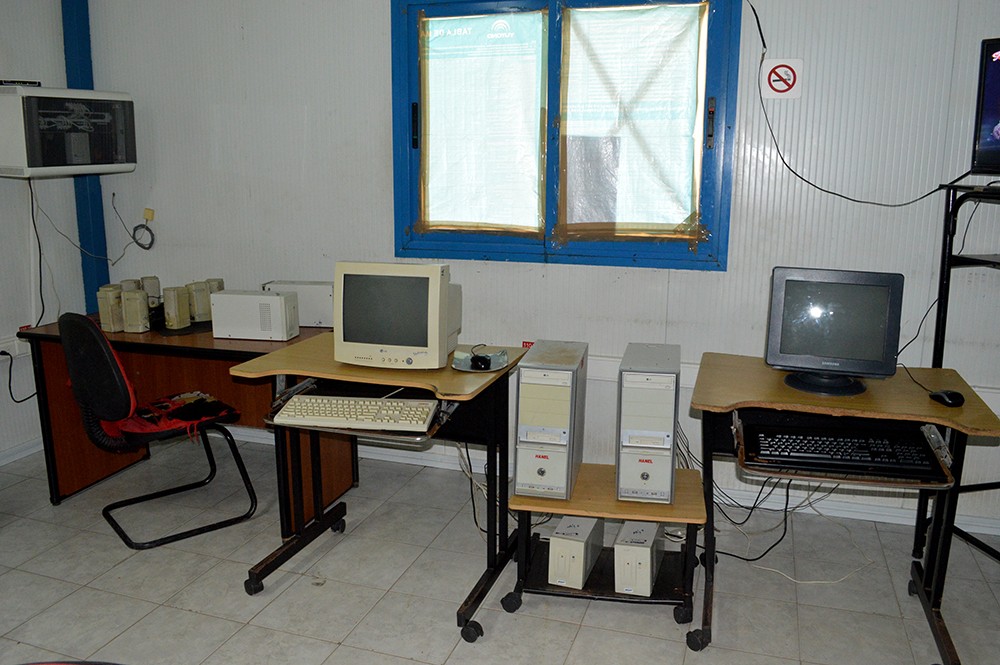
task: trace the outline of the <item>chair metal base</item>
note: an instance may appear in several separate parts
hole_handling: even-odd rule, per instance
[[[128,548],[139,550],[149,549],[230,526],[249,519],[255,512],[257,505],[257,498],[247,471],[234,439],[228,429],[216,423],[205,423],[198,426],[198,431],[209,465],[209,473],[203,480],[111,503],[102,510],[102,515]],[[217,468],[208,437],[208,429],[218,431],[225,439],[232,454],[250,500],[250,508],[241,515],[153,540],[138,542],[131,539],[111,513],[121,508],[197,489],[208,485],[215,477]]]

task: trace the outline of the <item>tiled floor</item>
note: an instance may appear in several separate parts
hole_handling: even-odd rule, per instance
[[[500,609],[499,598],[513,587],[513,563],[476,617],[486,632],[474,645],[462,641],[454,619],[457,607],[483,568],[485,547],[473,522],[468,481],[458,472],[362,459],[360,486],[348,493],[347,534],[326,534],[266,582],[264,591],[251,598],[242,590],[247,568],[279,543],[272,450],[258,444],[241,444],[261,500],[257,515],[248,523],[158,549],[135,552],[124,547],[99,515],[102,504],[173,477],[196,474],[198,448],[182,443],[155,448],[151,460],[54,507],[49,504],[40,453],[0,468],[0,665],[68,657],[130,664],[206,665],[284,663],[309,664],[496,663],[568,664],[665,663],[680,665],[921,665],[939,661],[920,607],[906,592],[911,537],[909,528],[797,512],[790,521],[788,536],[756,566],[723,556],[719,564],[712,645],[698,653],[686,649],[685,634],[692,626],[677,626],[670,606],[614,603],[525,595],[521,610],[511,615]],[[953,551],[944,609],[964,664],[1000,663],[1000,566],[959,541]],[[169,531],[187,522],[241,509],[239,486],[232,469],[224,468],[211,488],[157,509],[141,508],[143,523],[125,521],[141,537]],[[741,528],[754,533],[748,551],[758,554],[780,534],[780,514],[763,512]],[[730,525],[721,527],[720,548],[747,553],[748,540]],[[793,582],[766,567],[802,580],[843,581],[823,584]]]

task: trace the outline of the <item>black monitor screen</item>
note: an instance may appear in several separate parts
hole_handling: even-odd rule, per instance
[[[345,341],[370,344],[382,344],[395,346],[426,347],[428,343],[428,306],[429,280],[425,277],[345,274],[343,288],[343,335]]]
[[[786,383],[796,388],[824,394],[855,394],[864,390],[864,385],[856,377],[887,377],[895,373],[902,303],[903,276],[899,274],[803,268],[777,267],[773,270],[766,357],[766,361],[770,366],[794,372],[786,378]]]
[[[882,360],[887,323],[886,316],[889,298],[889,289],[883,286],[797,281],[789,281],[785,287],[780,351],[784,354],[807,355],[834,359],[855,358],[872,361]]]
[[[972,172],[980,174],[1000,174],[1000,38],[983,40],[981,47],[974,143],[972,163]]]

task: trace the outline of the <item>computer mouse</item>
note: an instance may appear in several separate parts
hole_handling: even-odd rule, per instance
[[[960,392],[953,390],[943,390],[929,393],[929,397],[933,400],[938,402],[948,407],[959,407],[963,405],[965,401],[964,396]]]

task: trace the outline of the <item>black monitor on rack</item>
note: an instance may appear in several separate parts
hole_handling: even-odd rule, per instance
[[[791,370],[784,382],[797,389],[826,395],[848,395],[862,393],[866,387],[860,378],[883,378],[895,374],[901,317],[903,278],[901,274],[790,267],[777,267],[773,269],[766,357],[766,363],[778,369]]]
[[[975,126],[971,172],[975,174],[1000,175],[1000,37],[983,40],[981,46]]]

